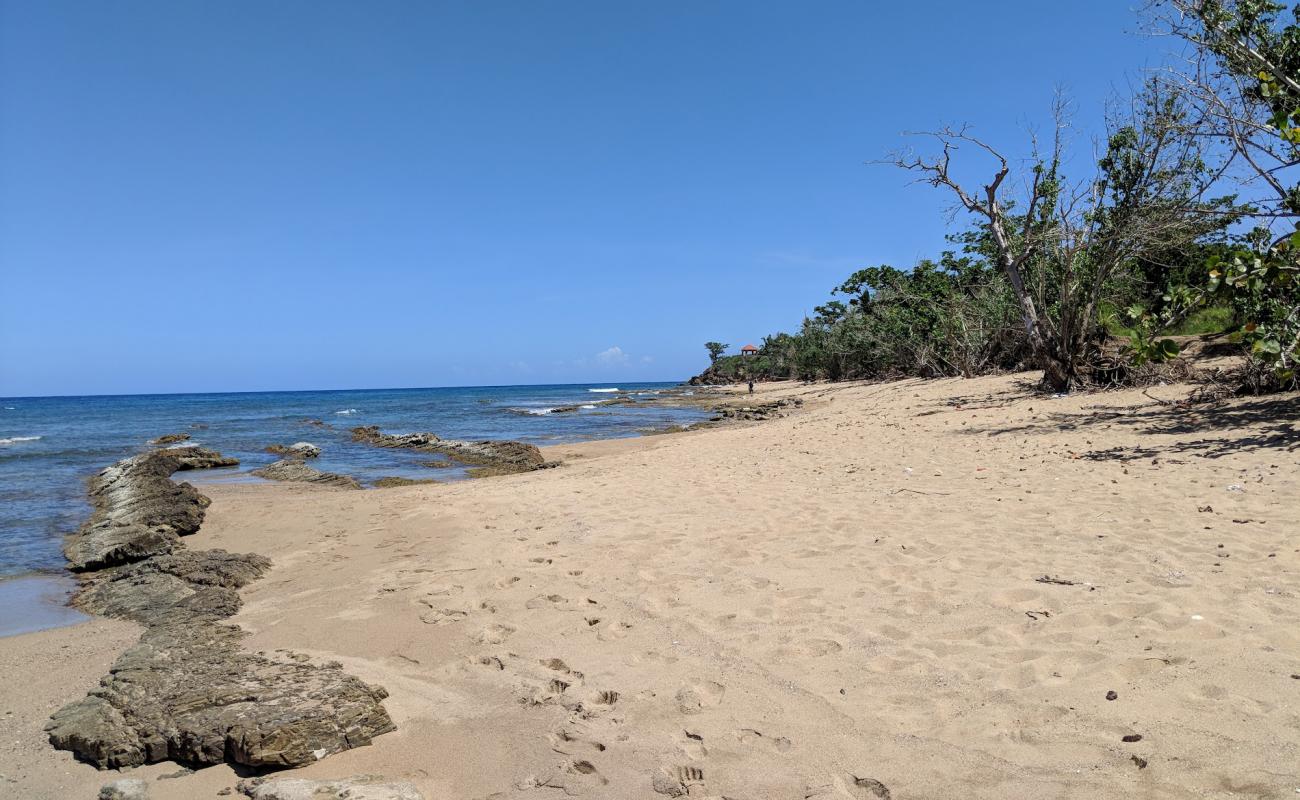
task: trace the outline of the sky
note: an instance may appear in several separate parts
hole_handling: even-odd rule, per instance
[[[1077,144],[1088,156],[1105,104],[1158,59],[1159,43],[1141,36],[1133,0],[885,3],[845,0],[800,3],[751,0],[351,1],[0,0],[0,396],[681,380],[707,366],[706,340],[741,345],[794,326],[854,269],[884,263],[904,268],[945,248],[944,234],[964,226],[947,196],[875,161],[906,144],[902,132],[961,122],[1012,152],[1023,151],[1029,127],[1043,125],[1055,89],[1064,87],[1076,107]]]

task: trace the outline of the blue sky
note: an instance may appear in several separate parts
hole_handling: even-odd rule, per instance
[[[902,144],[899,132],[968,120],[981,135],[1017,151],[1030,124],[1041,124],[1056,85],[1072,93],[1084,150],[1108,96],[1130,84],[1160,45],[1140,36],[1132,2],[1056,3],[1029,2],[581,2],[248,2],[0,0],[0,395],[382,387],[682,379],[706,365],[705,340],[742,344],[793,326],[851,270],[883,262],[905,267],[942,249],[949,199],[892,168],[867,165]]]

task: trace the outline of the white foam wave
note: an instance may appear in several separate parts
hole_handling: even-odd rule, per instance
[[[597,406],[593,404],[582,404],[580,408],[589,410],[597,408]]]
[[[341,410],[334,412],[337,415],[352,415],[360,413],[358,409],[352,408]]]
[[[613,387],[611,388],[589,388],[588,391],[594,393],[615,393],[621,391],[618,387]]]
[[[34,441],[42,439],[42,436],[17,436],[19,437],[0,438],[0,445],[10,445],[18,443]]]

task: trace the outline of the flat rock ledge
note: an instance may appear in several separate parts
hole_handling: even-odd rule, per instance
[[[287,458],[275,462],[265,467],[252,471],[255,476],[271,480],[308,483],[348,489],[361,489],[361,485],[355,478],[340,474],[320,471],[306,464],[303,460],[296,458]]]
[[[550,466],[536,446],[516,441],[463,441],[442,439],[431,433],[383,434],[377,426],[352,428],[352,441],[365,443],[376,447],[409,449],[440,454],[464,464],[475,465],[479,468],[469,472],[476,477],[526,472]]]
[[[261,555],[186,550],[177,538],[165,552],[137,547],[112,566],[81,570],[82,586],[73,603],[86,611],[137,622],[145,628],[139,642],[121,655],[96,689],[54,713],[46,727],[51,743],[105,770],[170,760],[198,766],[229,762],[254,767],[286,767],[306,765],[335,752],[370,743],[373,737],[396,729],[381,703],[388,693],[344,673],[339,663],[315,664],[290,654],[249,653],[241,649],[244,631],[223,621],[240,608],[238,589],[261,576],[271,563]],[[196,531],[209,501],[186,483],[178,487],[168,479],[173,469],[234,462],[208,450],[186,454],[187,449],[148,453],[119,462],[92,481],[93,518],[68,545],[75,550],[78,539],[95,534],[99,526],[152,529],[165,526],[173,537]],[[183,520],[185,525],[146,524],[137,519],[142,508],[163,521]],[[127,502],[144,496],[148,502]]]

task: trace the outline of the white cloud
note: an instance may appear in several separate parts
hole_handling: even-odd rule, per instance
[[[627,364],[629,360],[629,356],[619,346],[613,346],[600,352],[595,355],[596,360],[603,365],[614,366]]]
[[[649,355],[643,355],[640,360],[642,364],[648,364],[654,361],[653,357]]]

